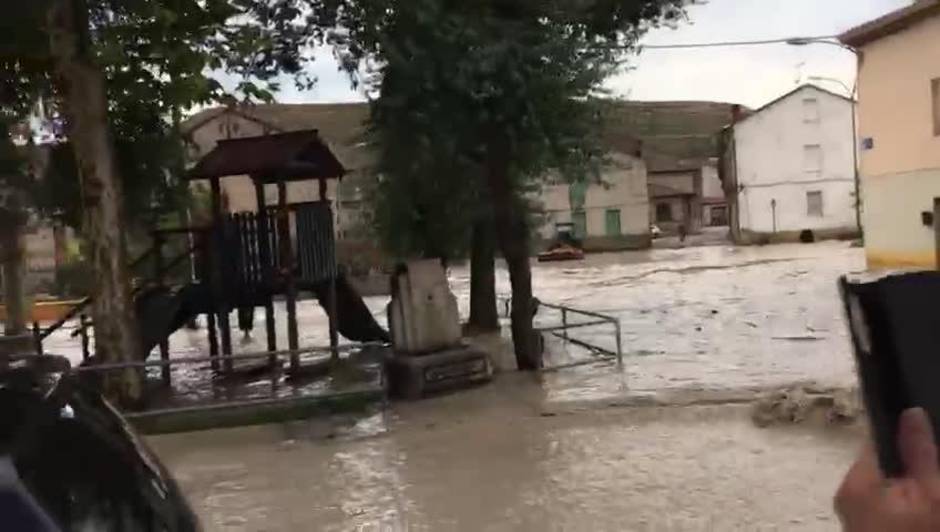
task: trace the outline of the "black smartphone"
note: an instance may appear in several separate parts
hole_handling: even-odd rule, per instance
[[[940,441],[940,316],[940,272],[920,272],[894,275],[871,279],[842,277],[839,284],[856,359],[864,402],[868,413],[881,467],[887,477],[897,477],[905,474],[897,443],[899,419],[904,410],[915,407],[925,408],[933,423],[935,441]]]

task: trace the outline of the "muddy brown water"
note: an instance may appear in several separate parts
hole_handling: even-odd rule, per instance
[[[802,381],[841,388],[854,384],[855,377],[835,284],[838,275],[864,269],[864,253],[841,242],[756,248],[717,247],[596,255],[581,263],[533,266],[533,287],[542,300],[610,314],[621,321],[626,364],[622,371],[610,365],[587,366],[546,376],[539,381],[508,374],[489,387],[429,401],[397,405],[371,416],[157,437],[150,440],[182,484],[208,530],[638,530],[837,530],[830,498],[862,439],[861,430],[812,426],[760,429],[751,425],[747,406],[607,408],[627,395],[663,393],[722,395],[724,390],[767,390]],[[324,345],[328,336],[325,317],[314,301],[299,304],[301,345]],[[207,352],[205,331],[180,331],[171,340],[171,349],[184,356]],[[465,315],[468,306],[469,276],[466,268],[454,268],[449,280]],[[263,320],[259,314],[254,334],[243,339],[236,333],[236,351],[254,351],[264,347]],[[65,330],[51,338],[47,350],[81,357]],[[601,327],[577,331],[580,339],[614,347],[610,332]],[[386,298],[366,298],[378,319],[383,323]],[[508,275],[500,268],[496,279],[500,293],[509,292]],[[280,345],[286,345],[282,306],[278,306]],[[559,317],[546,314],[538,319],[547,326]]]
[[[865,269],[864,252],[839,241],[809,245],[787,245],[741,248],[722,246],[591,255],[583,262],[533,265],[533,288],[540,300],[600,312],[619,318],[622,325],[621,339],[632,387],[656,390],[666,388],[776,386],[799,380],[814,380],[827,385],[847,386],[854,382],[854,370],[836,286],[838,275]],[[298,303],[300,346],[322,346],[329,343],[326,317],[315,300]],[[181,330],[169,341],[175,356],[194,356],[209,352],[205,330]],[[248,336],[233,330],[235,352],[262,352],[266,346],[263,311],[256,311],[255,330]],[[46,352],[68,355],[76,364],[81,358],[80,344],[63,328],[46,342]],[[469,312],[469,269],[455,266],[450,273],[450,282],[464,316]],[[613,349],[615,344],[609,326],[575,330],[575,337]],[[287,346],[285,308],[276,304],[278,345]],[[386,297],[365,298],[380,323],[385,323]],[[497,289],[502,295],[510,292],[508,274],[501,266],[497,272]],[[558,312],[540,311],[539,323],[549,326],[560,324]],[[189,367],[174,368],[174,381],[186,381]]]
[[[600,408],[548,415],[542,385],[530,378],[510,375],[487,387],[433,400],[392,406],[389,410],[357,419],[342,419],[154,437],[150,441],[175,474],[209,530],[383,530],[694,530],[838,530],[830,499],[862,439],[861,429],[812,426],[758,429],[750,423],[747,406]]]

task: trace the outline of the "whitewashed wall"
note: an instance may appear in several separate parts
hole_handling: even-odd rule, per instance
[[[815,230],[851,230],[855,228],[855,198],[852,119],[852,102],[812,87],[806,87],[735,126],[736,159],[739,190],[738,202],[741,230],[763,233]],[[823,216],[812,216],[808,213],[807,192],[823,192]],[[805,146],[820,146],[821,158],[806,157]],[[812,111],[811,100],[816,100],[816,111]],[[776,200],[776,211],[771,207]]]
[[[587,237],[606,237],[606,210],[611,209],[620,209],[621,236],[649,236],[649,204],[647,174],[645,163],[640,158],[618,153],[611,156],[612,162],[603,170],[602,179],[607,186],[596,184],[589,186],[586,195],[584,210],[586,215]],[[538,232],[543,239],[550,240],[556,236],[556,223],[568,223],[572,221],[568,184],[543,186],[539,199],[545,212],[544,222]]]
[[[724,193],[719,176],[717,162],[710,162],[702,167],[702,197],[711,199],[724,198]]]
[[[195,161],[209,153],[220,140],[260,136],[271,132],[257,122],[245,119],[240,116],[224,113],[191,132],[191,137],[194,145],[190,147],[190,158]],[[250,176],[228,176],[221,179],[222,192],[228,198],[228,212],[253,212],[258,209],[254,186]],[[287,183],[288,203],[319,201],[319,183],[314,180]],[[265,198],[268,205],[277,205],[277,185],[270,184],[265,186]],[[337,180],[328,180],[327,198],[336,199]],[[209,188],[209,181],[195,181],[195,185]],[[336,205],[333,201],[335,213]]]

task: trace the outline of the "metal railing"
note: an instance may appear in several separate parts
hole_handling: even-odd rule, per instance
[[[234,362],[263,361],[269,362],[250,369],[255,377],[254,382],[263,381],[266,374],[271,381],[272,394],[219,400],[174,406],[163,406],[138,412],[128,412],[124,414],[128,419],[147,415],[167,414],[217,410],[227,408],[288,403],[307,397],[314,398],[324,394],[291,393],[280,396],[276,393],[281,378],[285,373],[285,367],[292,356],[323,354],[323,363],[328,363],[331,350],[330,346],[316,346],[297,350],[265,351],[234,354],[229,358]],[[170,383],[166,376],[173,366],[187,366],[213,363],[216,359],[210,356],[193,356],[162,359],[74,366],[68,369],[64,374],[74,374],[103,373],[133,369],[145,370],[151,368],[161,368],[163,383],[169,388]],[[345,353],[372,347],[379,348],[387,347],[382,343],[357,343],[338,346],[339,351]],[[47,355],[28,354],[17,357],[18,362],[33,357],[41,358]],[[206,383],[211,387],[216,386],[211,379],[200,378],[200,383]],[[209,367],[205,367],[205,372],[215,372]],[[344,393],[330,394],[341,397]],[[237,376],[238,368],[231,373]],[[384,379],[380,384],[384,387]],[[292,385],[286,384],[282,386],[288,387]]]
[[[623,367],[622,338],[622,331],[620,320],[615,317],[562,305],[553,304],[539,301],[538,307],[559,311],[561,315],[561,324],[556,326],[540,327],[535,327],[539,332],[548,334],[584,349],[595,355],[616,358],[619,367]],[[612,326],[615,346],[613,350],[572,336],[569,332],[576,329],[601,326],[608,325]],[[543,369],[547,371],[554,371],[591,364],[597,361],[593,359],[557,366]],[[503,302],[506,319],[511,316],[511,298],[505,298]],[[579,321],[571,324],[568,319],[577,316],[587,317],[589,321]]]
[[[202,228],[182,228],[170,230],[155,230],[151,232],[155,243],[128,265],[130,271],[135,270],[152,257],[157,258],[152,278],[145,276],[143,282],[132,290],[132,297],[136,296],[143,290],[155,283],[163,282],[161,278],[192,256],[200,247],[200,243],[190,243],[183,252],[179,253],[167,262],[162,258],[162,247],[166,244],[165,235],[186,234],[191,232],[206,231]],[[87,319],[85,312],[95,300],[91,295],[81,300],[61,317],[46,328],[42,328],[38,322],[33,323],[32,331],[38,355],[43,353],[42,343],[54,333],[65,326],[69,321],[79,318],[79,327],[71,333],[72,339],[81,334],[83,343],[83,350],[87,353],[87,328],[93,327],[93,323]]]
[[[61,328],[68,322],[76,318],[94,301],[94,297],[88,296],[81,300],[60,318],[47,328],[42,329],[37,321],[33,323],[33,333],[37,346],[37,352],[42,354],[42,341]],[[127,266],[131,270],[137,267],[154,254],[156,250],[155,247],[151,247]]]
[[[170,367],[174,365],[195,364],[213,362],[217,358],[209,356],[200,356],[196,357],[179,357],[166,359],[116,363],[104,363],[85,366],[78,366],[71,369],[72,372],[83,372],[112,371],[126,369],[160,367]],[[329,354],[331,349],[328,345],[294,350],[285,350],[270,352],[265,351],[230,355],[228,358],[234,362],[239,361],[260,360],[267,359],[271,362],[276,362],[283,358],[298,355],[322,353]],[[386,344],[376,343],[363,343],[361,344],[349,344],[338,346],[337,350],[342,353],[369,347],[382,347]]]

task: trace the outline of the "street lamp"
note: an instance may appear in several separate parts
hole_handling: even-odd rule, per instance
[[[843,87],[850,96],[854,96],[855,90],[851,88],[844,82],[836,78],[823,76],[810,76],[808,81],[821,82],[829,82],[838,84]]]
[[[858,231],[864,239],[861,216],[861,200],[859,162],[858,152],[859,140],[857,134],[857,100],[856,95],[858,86],[859,68],[861,53],[858,49],[834,39],[824,38],[792,38],[785,40],[786,44],[793,46],[805,46],[813,44],[826,44],[839,47],[853,53],[856,57],[856,73],[854,87],[850,89],[845,83],[838,79],[820,76],[814,76],[808,79],[812,81],[826,81],[838,83],[848,92],[852,102],[852,129],[853,151],[854,178],[856,201],[856,222]]]

